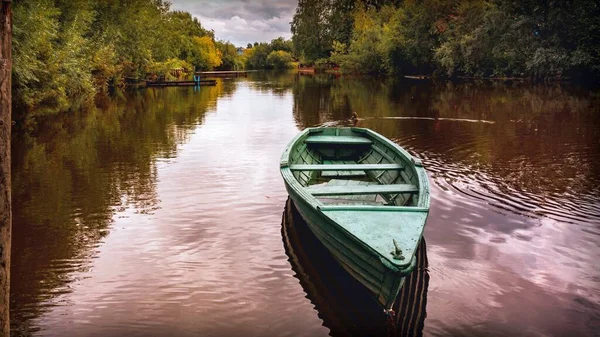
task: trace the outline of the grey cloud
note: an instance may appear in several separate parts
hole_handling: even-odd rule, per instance
[[[258,1],[242,0],[227,0],[223,1],[209,0],[200,1],[196,0],[171,0],[173,10],[181,10],[189,12],[200,20],[203,26],[209,29],[213,29],[218,39],[227,40],[239,46],[244,46],[248,43],[268,41],[280,36],[291,38],[290,24],[297,5],[297,0],[262,0]]]
[[[262,0],[258,1],[232,0],[226,1],[206,0],[202,1],[194,0],[172,0],[172,8],[191,12],[206,17],[218,19],[228,19],[235,16],[248,20],[266,20],[275,17],[287,16],[293,13],[297,5],[297,0]]]

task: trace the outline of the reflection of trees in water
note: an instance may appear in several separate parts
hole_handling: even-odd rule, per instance
[[[335,94],[334,76],[326,74],[318,74],[320,75],[306,76],[297,75],[293,90],[294,100],[293,114],[297,125],[302,128],[319,125],[327,121],[333,121],[345,119],[349,119],[351,115],[351,111],[347,97]]]
[[[426,313],[427,292],[429,283],[428,264],[424,240],[417,251],[418,260],[416,269],[407,279],[394,305],[395,316],[388,317],[383,310],[362,285],[351,277],[342,267],[337,264],[327,250],[312,233],[289,198],[283,214],[282,225],[282,233],[285,249],[295,274],[316,309],[325,326],[329,328],[331,336],[418,336],[422,335]]]
[[[152,212],[158,205],[156,190],[157,171],[155,159],[175,157],[177,145],[186,142],[195,124],[202,123],[205,112],[214,107],[219,96],[235,88],[219,86],[205,87],[194,93],[191,88],[150,89],[126,93],[117,98],[98,98],[98,108],[91,111],[67,114],[40,122],[37,132],[13,136],[13,182],[14,218],[11,302],[11,316],[15,335],[32,333],[28,326],[29,322],[44,310],[40,304],[70,290],[69,285],[72,280],[72,272],[86,270],[102,238],[108,234],[114,213],[130,207],[139,212]]]
[[[593,191],[600,181],[600,168],[597,163],[600,158],[600,147],[591,145],[600,143],[600,117],[594,108],[600,101],[588,92],[561,86],[528,85],[520,83],[511,85],[466,83],[461,85],[448,84],[437,96],[432,106],[441,116],[468,119],[484,119],[494,121],[494,125],[447,123],[432,131],[429,140],[442,144],[455,144],[459,142],[471,149],[471,155],[465,151],[448,151],[445,155],[451,159],[478,167],[502,178],[502,182],[532,193],[562,193],[573,189],[585,192]],[[415,139],[411,145],[418,147],[425,146],[424,141]]]
[[[271,93],[277,96],[283,96],[288,93],[295,83],[295,77],[288,71],[260,71],[256,72],[250,72],[248,78],[250,79],[249,86],[254,90],[266,94]]]
[[[422,156],[438,176],[467,184],[499,187],[494,193],[500,193],[522,199],[523,195],[515,195],[515,190],[545,196],[558,193],[590,193],[598,197],[600,180],[600,132],[599,97],[586,89],[557,85],[536,85],[520,82],[461,82],[405,81],[385,83],[380,80],[353,78],[332,79],[303,77],[294,88],[294,117],[301,128],[349,118],[353,110],[361,117],[358,126],[371,128]],[[552,201],[564,204],[564,200],[551,197]]]

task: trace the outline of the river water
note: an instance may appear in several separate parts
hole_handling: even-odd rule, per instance
[[[246,78],[219,81],[215,87],[182,87],[147,89],[98,99],[96,110],[71,113],[42,121],[31,132],[13,134],[13,197],[14,209],[11,293],[12,336],[314,336],[368,334],[447,336],[582,336],[599,334],[600,320],[600,94],[590,90],[564,85],[536,85],[521,83],[403,81],[393,84],[374,79],[265,73],[255,73]],[[354,110],[360,117],[359,126],[372,128],[423,159],[430,180],[432,197],[429,219],[425,230],[427,267],[420,271],[418,291],[406,290],[408,310],[400,309],[396,323],[387,321],[351,278],[332,270],[336,267],[292,211],[277,165],[283,148],[301,128],[318,125],[346,125]],[[418,318],[408,331],[400,322]]]

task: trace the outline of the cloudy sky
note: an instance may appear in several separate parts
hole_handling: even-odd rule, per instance
[[[280,36],[291,38],[290,24],[297,5],[297,0],[170,0],[172,4],[170,9],[187,11],[199,19],[203,27],[214,30],[216,39],[227,40],[238,46],[244,46],[248,43],[268,41]]]

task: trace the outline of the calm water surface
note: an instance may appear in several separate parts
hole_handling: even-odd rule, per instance
[[[561,85],[423,82],[382,83],[364,79],[296,76],[289,74],[254,74],[248,78],[219,81],[217,87],[149,89],[98,100],[98,110],[46,120],[31,134],[16,133],[13,140],[13,192],[14,212],[11,311],[13,336],[315,336],[363,334],[486,335],[554,336],[597,335],[600,328],[600,99],[599,93]],[[426,282],[406,292],[408,307],[400,310],[395,323],[385,318],[346,274],[336,272],[326,251],[322,251],[306,231],[301,219],[293,219],[277,163],[284,147],[299,130],[313,125],[345,125],[354,110],[360,115],[359,126],[372,128],[423,159],[429,174],[432,191],[431,210],[426,230],[428,270],[421,270]]]

